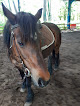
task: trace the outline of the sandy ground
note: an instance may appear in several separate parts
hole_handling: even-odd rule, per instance
[[[34,100],[32,106],[80,106],[80,33],[79,31],[77,32],[68,32],[62,33],[62,42],[60,50],[60,66],[58,71],[54,71],[53,69],[53,73],[51,77],[51,80],[47,87],[43,88],[43,89],[35,87],[32,85],[33,90],[35,94]],[[3,39],[4,38],[0,37],[0,106],[23,106],[24,102],[25,104],[26,93],[21,93],[19,92],[19,88],[21,85],[21,78],[18,71],[14,66],[14,65],[10,63],[10,61],[7,56],[6,51],[6,47],[4,47],[3,43]]]

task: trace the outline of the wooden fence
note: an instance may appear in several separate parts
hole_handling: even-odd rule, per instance
[[[55,24],[62,30],[66,30],[67,28],[67,24]],[[74,24],[71,24],[70,27],[74,29],[75,28],[76,29],[80,29],[80,23],[75,23],[75,27]],[[4,32],[3,31],[4,26],[0,26],[0,33]]]
[[[80,29],[80,23],[76,23],[74,24],[70,24],[70,29]],[[67,28],[67,24],[55,24],[62,30],[66,30]]]

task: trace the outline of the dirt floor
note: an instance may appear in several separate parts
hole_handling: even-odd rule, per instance
[[[54,71],[53,69],[53,73],[51,77],[51,80],[47,87],[43,88],[43,89],[35,87],[32,85],[33,90],[35,94],[34,100],[32,106],[80,106],[80,32],[78,31],[79,32],[75,31],[77,32],[68,32],[62,33],[62,42],[60,50],[60,66],[58,71]],[[26,93],[20,93],[18,88],[21,86],[21,78],[17,69],[13,67],[15,66],[9,62],[11,61],[8,59],[6,49],[3,44],[3,39],[4,38],[0,37],[0,106],[23,106],[24,102],[25,104]]]

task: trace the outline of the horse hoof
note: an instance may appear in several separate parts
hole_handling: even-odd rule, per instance
[[[59,68],[54,68],[54,71],[57,71],[58,69]]]
[[[58,69],[58,67],[54,67],[54,71],[57,71]]]
[[[23,105],[26,106],[31,106],[32,103],[31,102],[27,102]]]
[[[25,87],[24,89],[22,88],[21,87],[20,92],[24,93],[26,91]]]

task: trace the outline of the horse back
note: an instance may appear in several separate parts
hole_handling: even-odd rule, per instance
[[[59,48],[61,44],[61,32],[57,25],[56,25],[52,23],[49,23],[45,22],[41,24],[45,24],[52,32],[54,36],[55,40],[55,41],[54,45],[57,52],[59,51]]]

